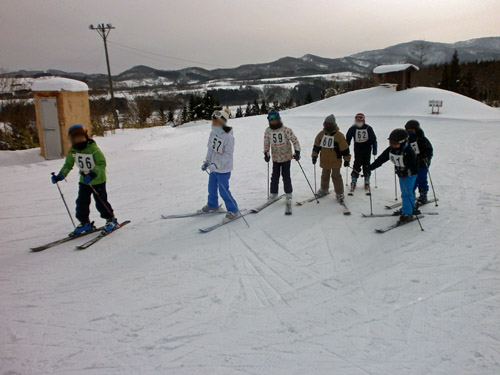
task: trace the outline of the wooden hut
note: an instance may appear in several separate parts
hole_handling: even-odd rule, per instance
[[[377,67],[373,70],[375,82],[379,85],[391,85],[396,87],[396,90],[404,90],[412,87],[415,80],[414,76],[415,72],[419,70],[417,66],[407,63],[409,64],[382,65]]]
[[[34,99],[36,118],[40,142],[41,155],[47,159],[55,159],[64,157],[68,152],[71,145],[67,135],[69,127],[75,124],[81,124],[85,126],[91,136],[90,107],[89,109],[88,86],[83,82],[70,79],[56,77],[44,80],[35,81],[31,88],[34,93]]]

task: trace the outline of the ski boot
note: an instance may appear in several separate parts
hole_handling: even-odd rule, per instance
[[[421,192],[419,198],[417,200],[416,205],[419,206],[423,205],[427,203],[428,203],[427,192]]]
[[[276,200],[278,198],[278,194],[270,194],[268,199],[270,202]]]
[[[344,201],[345,199],[344,194],[337,194],[336,197],[337,200],[340,205],[344,205]]]
[[[118,223],[116,218],[110,218],[112,219],[108,219],[104,227],[103,232],[107,232],[107,233],[111,232],[117,228],[118,227]]]
[[[93,230],[94,230],[94,227],[93,222],[87,222],[85,223],[81,223],[75,228],[73,232],[68,235],[71,237],[77,237]]]
[[[413,215],[407,215],[401,214],[399,219],[397,223],[398,225],[402,225],[407,223],[411,221],[413,217]]]
[[[352,196],[356,188],[356,182],[353,181],[352,183],[351,181],[350,190],[348,194],[349,195],[351,195]]]
[[[291,215],[292,213],[292,194],[286,194],[286,203],[285,214],[287,215]]]
[[[207,205],[206,205],[196,212],[201,213],[208,213],[217,212],[219,211],[219,207],[210,207]]]
[[[240,216],[240,213],[238,212],[227,212],[223,220],[223,223],[227,223],[234,220]]]
[[[316,195],[317,195],[318,198],[320,198],[328,194],[329,192],[329,190],[327,189],[322,189],[322,188],[318,190]]]
[[[402,214],[402,209],[398,209],[393,212],[393,216],[401,216]]]

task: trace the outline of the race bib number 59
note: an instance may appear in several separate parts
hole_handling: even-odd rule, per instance
[[[280,145],[282,145],[285,141],[285,136],[283,132],[273,132],[272,135],[272,143],[277,146]]]
[[[324,135],[321,141],[321,142],[320,146],[323,148],[328,148],[333,149],[334,147],[334,138],[335,137],[331,136]]]
[[[95,162],[92,154],[82,154],[78,153],[76,154],[75,155],[75,163],[78,168],[85,174],[89,172],[94,169],[95,165]]]

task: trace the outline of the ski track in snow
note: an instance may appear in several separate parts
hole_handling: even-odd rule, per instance
[[[497,136],[500,119],[458,120],[451,118],[454,108],[446,108],[447,117],[417,116],[434,145],[436,154],[431,170],[440,206],[427,205],[422,211],[439,211],[439,216],[426,216],[421,233],[416,222],[380,236],[372,230],[390,224],[395,218],[362,219],[361,213],[369,211],[369,198],[360,190],[346,200],[352,216],[344,216],[333,195],[294,209],[293,216],[284,216],[284,199],[255,215],[247,215],[250,229],[240,220],[202,236],[196,231],[221,219],[216,216],[163,221],[159,215],[193,211],[205,203],[207,176],[198,169],[204,157],[208,127],[205,122],[183,127],[118,131],[116,135],[96,139],[108,158],[109,197],[119,219],[131,219],[132,223],[85,251],[74,251],[74,246],[87,240],[81,239],[38,253],[30,253],[28,249],[65,235],[72,229],[56,188],[49,182],[50,172],[59,170],[62,161],[42,161],[31,151],[12,154],[0,153],[0,238],[0,375],[31,374],[295,374],[391,375],[396,374],[471,374],[497,375],[500,371],[500,254],[498,226],[500,209],[500,165],[495,158],[500,152]],[[262,159],[262,138],[266,123],[264,116],[233,120],[236,140],[235,169],[230,185],[240,207],[253,208],[266,199],[266,166]],[[326,114],[334,111],[344,134],[352,119],[332,99],[282,113],[286,124],[296,132],[303,149],[303,166],[312,182],[313,171],[308,159],[312,144]],[[378,188],[372,188],[374,212],[385,212],[384,205],[394,201],[394,181],[390,165],[377,169]],[[375,127],[381,151],[390,130],[403,125],[409,117],[396,114],[371,118],[367,111],[368,122]],[[311,193],[296,162],[292,167],[295,200],[307,199]],[[73,172],[61,187],[72,209],[76,196],[77,172]],[[102,222],[92,209],[96,223]]]

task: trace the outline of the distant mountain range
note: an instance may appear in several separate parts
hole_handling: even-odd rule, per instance
[[[213,80],[222,80],[249,81],[267,78],[273,78],[345,72],[349,72],[365,74],[371,72],[376,65],[408,62],[418,64],[423,60],[424,64],[438,64],[449,61],[455,49],[458,51],[459,58],[463,61],[500,59],[500,36],[474,39],[450,44],[424,41],[414,41],[395,45],[383,49],[363,52],[341,58],[325,58],[309,54],[298,58],[286,57],[267,63],[243,65],[235,68],[210,70],[194,67],[177,70],[161,70],[142,65],[136,66],[112,77],[118,87],[127,87],[144,86],[144,82],[148,82],[147,87],[168,85],[176,87],[184,85],[200,84]],[[85,81],[92,87],[107,87],[107,76],[103,74],[89,74],[59,71],[60,70],[32,71],[21,70],[16,72],[8,73],[12,76],[33,78],[50,75],[54,75],[77,79]]]

